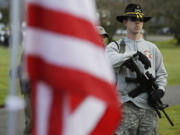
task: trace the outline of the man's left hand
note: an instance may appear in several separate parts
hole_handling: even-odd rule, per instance
[[[150,100],[154,102],[158,101],[160,99],[164,96],[164,91],[161,89],[156,89],[158,90],[153,90],[150,95]]]

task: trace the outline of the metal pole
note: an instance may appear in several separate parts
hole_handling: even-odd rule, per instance
[[[20,20],[21,16],[20,11],[21,7],[20,6],[20,1],[22,0],[11,0],[10,11],[11,30],[11,40],[10,44],[11,50],[11,60],[10,64],[11,70],[10,89],[10,94],[12,95],[16,95],[17,93],[16,80],[17,76],[16,71],[18,55],[19,49],[18,49],[20,44],[21,44],[20,40],[21,28],[21,18]]]
[[[16,81],[17,73],[16,75],[17,69],[16,70],[17,65],[18,53],[20,42],[21,21],[20,16],[21,16],[20,12],[21,6],[20,8],[21,0],[11,0],[10,3],[10,14],[11,38],[10,42],[11,52],[11,59],[10,64],[11,74],[9,86],[9,95],[7,99],[6,105],[8,110],[8,122],[7,135],[15,135],[16,127],[16,115],[17,111],[19,108],[20,99],[17,96],[17,90]]]

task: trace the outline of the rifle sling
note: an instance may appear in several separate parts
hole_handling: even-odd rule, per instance
[[[125,51],[125,47],[126,45],[123,38],[122,40],[119,45],[116,41],[113,41],[116,45],[119,51],[119,53],[124,53]]]

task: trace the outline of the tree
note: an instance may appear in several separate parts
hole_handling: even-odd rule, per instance
[[[3,16],[3,17],[1,21],[2,22],[5,24],[8,24],[9,22],[9,8],[3,8],[2,10],[1,8],[1,12]]]
[[[177,40],[177,44],[180,45],[180,24],[179,26],[180,18],[180,7],[179,9],[180,2],[179,0],[175,0],[171,1],[172,0],[167,0],[165,4],[164,5],[164,12],[161,14],[164,16],[167,18],[168,18],[169,24],[173,29],[175,33],[175,37]]]
[[[101,24],[111,36],[115,33],[116,29],[121,25],[116,21],[116,16],[120,14],[123,7],[122,3],[116,0],[95,0],[97,1],[97,5],[99,14],[100,24],[101,22],[100,26]]]
[[[178,0],[172,0],[174,1],[170,0],[147,0],[144,4],[146,8],[146,9],[149,13],[150,11],[152,15],[155,16],[165,17],[165,22],[166,20],[165,24],[166,22],[169,26],[170,27],[174,30],[174,35],[175,33],[174,37],[176,38],[178,46],[179,44],[180,46],[180,24],[179,26],[180,18],[180,7],[179,9],[180,1]],[[153,6],[153,11],[152,9]]]

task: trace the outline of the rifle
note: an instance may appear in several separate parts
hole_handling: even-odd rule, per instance
[[[147,71],[145,74],[141,72],[135,62],[136,59],[134,58],[130,58],[130,59],[126,61],[123,65],[130,69],[131,71],[136,73],[137,77],[138,78],[129,78],[127,77],[125,78],[127,82],[139,83],[140,85],[136,88],[127,94],[131,97],[134,98],[138,96],[139,94],[144,93],[146,92],[150,98],[150,96],[153,90],[157,90],[158,88],[158,86],[156,82],[155,83],[156,79],[153,77],[154,76]],[[171,126],[174,126],[174,124],[165,111],[165,107],[166,108],[170,105],[164,104],[159,98],[159,100],[155,102],[148,99],[149,103],[149,105],[155,110],[159,117],[160,118],[162,118],[161,112],[159,111],[162,111],[166,118],[169,122]]]

